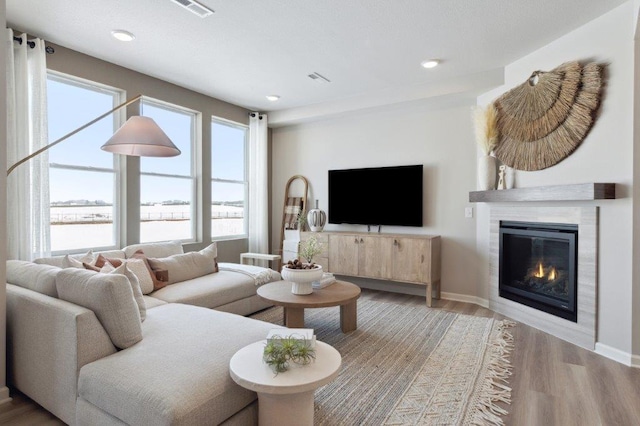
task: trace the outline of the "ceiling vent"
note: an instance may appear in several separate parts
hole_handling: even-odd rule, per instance
[[[322,81],[329,82],[331,81],[327,78],[316,72],[313,73],[308,75],[308,77],[312,79],[318,81]]]
[[[195,1],[191,0],[170,0],[183,7],[189,11],[202,18],[204,18],[214,13],[214,11],[199,3]]]

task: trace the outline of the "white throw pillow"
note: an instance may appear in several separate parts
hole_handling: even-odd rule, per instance
[[[142,294],[148,294],[154,291],[154,285],[150,275],[150,273],[143,259],[123,259],[122,262],[128,266],[128,270],[132,273],[137,277]],[[109,263],[107,262],[103,267],[100,272],[108,272],[103,270]],[[110,266],[113,268],[113,265]]]
[[[138,306],[141,322],[143,322],[146,318],[146,305],[137,276],[131,271],[129,269],[126,262],[123,262],[119,267],[115,268],[111,263],[107,262],[101,269],[100,272],[103,273],[118,274],[126,276],[129,280],[133,293],[134,298]]]
[[[93,266],[98,258],[93,254],[93,250],[89,250],[86,254],[80,257],[73,257],[69,255],[65,255],[63,259],[63,268],[84,268],[83,263],[86,263]]]
[[[191,252],[173,255],[165,258],[148,258],[149,263],[153,269],[163,269],[168,271],[168,284],[180,282],[210,274],[218,271],[217,260],[217,246],[215,242],[204,249],[197,252]]]
[[[115,346],[121,349],[127,348],[142,340],[142,330],[139,310],[133,295],[133,291],[129,280],[126,276],[118,274],[104,274],[84,269],[72,268],[60,270],[56,277],[56,286],[59,298],[87,308],[93,311]]]

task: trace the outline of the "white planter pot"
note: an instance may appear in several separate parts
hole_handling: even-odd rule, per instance
[[[478,190],[493,190],[496,188],[497,166],[497,162],[495,157],[489,155],[485,155],[478,159]]]
[[[303,295],[311,294],[313,291],[312,283],[321,279],[323,275],[323,270],[320,265],[316,265],[316,268],[312,269],[290,269],[285,266],[282,269],[281,273],[283,280],[292,282],[292,294]]]

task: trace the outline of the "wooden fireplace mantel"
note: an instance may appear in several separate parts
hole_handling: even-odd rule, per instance
[[[469,202],[481,202],[485,203],[494,202],[515,202],[538,201],[587,201],[607,199],[616,199],[615,187],[615,183],[583,183],[581,184],[574,184],[519,188],[500,190],[474,191],[469,192]]]

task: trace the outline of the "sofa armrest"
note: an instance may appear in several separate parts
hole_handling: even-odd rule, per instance
[[[75,411],[78,376],[82,366],[116,352],[115,348],[92,310],[7,283],[7,359],[9,380],[11,384],[68,424],[75,424]]]

